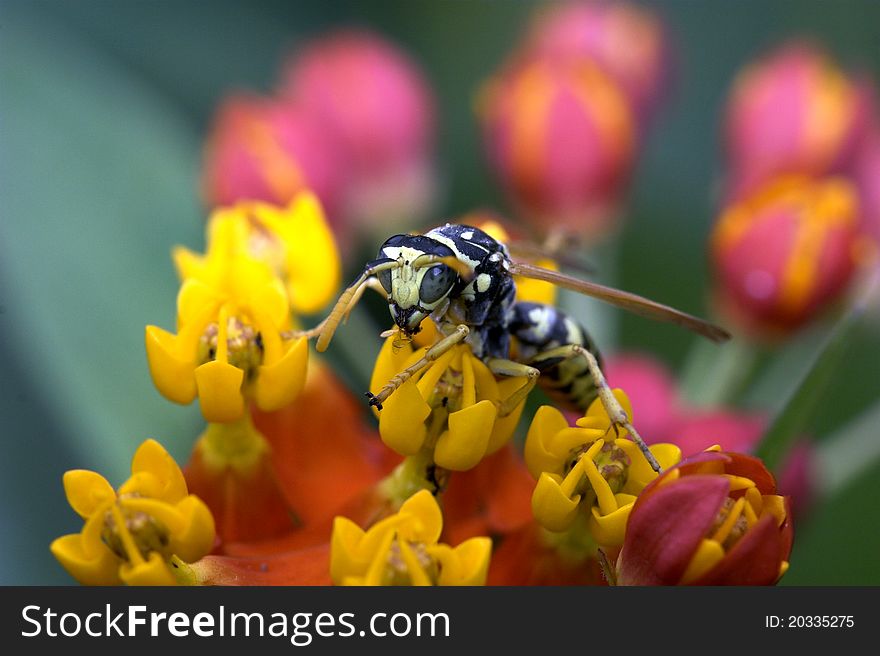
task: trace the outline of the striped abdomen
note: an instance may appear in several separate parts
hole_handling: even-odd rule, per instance
[[[553,306],[519,301],[513,308],[513,316],[509,327],[511,335],[516,339],[516,360],[542,371],[537,383],[554,401],[573,410],[585,411],[597,395],[596,388],[583,357],[570,357],[571,350],[565,347],[574,344],[584,347],[594,355],[601,365],[601,357],[595,345],[586,332],[575,320]]]

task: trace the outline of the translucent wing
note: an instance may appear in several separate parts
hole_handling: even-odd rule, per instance
[[[528,262],[535,262],[544,259],[549,259],[553,260],[563,267],[577,271],[584,274],[596,274],[596,267],[590,263],[567,252],[562,248],[551,249],[533,242],[522,240],[504,242],[510,254],[520,260],[524,260]]]
[[[563,288],[593,297],[647,318],[676,324],[702,335],[715,342],[723,342],[730,338],[730,334],[722,328],[698,318],[670,307],[634,294],[595,283],[579,280],[560,273],[522,262],[512,262],[509,269],[512,274],[549,282]]]

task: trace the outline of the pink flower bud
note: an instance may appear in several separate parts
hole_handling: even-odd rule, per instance
[[[862,207],[862,229],[876,241],[880,245],[880,121],[871,131],[863,143],[856,161],[854,177],[859,190]]]
[[[516,62],[487,84],[480,100],[480,111],[490,165],[524,216],[540,228],[557,227],[584,235],[599,233],[610,227],[616,205],[632,170],[636,138],[633,119],[626,99],[618,87],[599,67],[587,60],[565,61],[548,58],[528,58]]]
[[[804,177],[788,176],[775,179],[747,197],[724,210],[713,229],[711,240],[711,252],[717,279],[717,298],[721,309],[728,318],[755,335],[768,338],[781,336],[799,327],[836,300],[846,288],[852,276],[858,252],[857,228],[859,213],[858,201],[854,187],[842,178],[813,179]]]
[[[867,104],[865,94],[821,49],[803,42],[793,42],[775,50],[742,71],[735,80],[728,105],[725,132],[734,196],[749,192],[775,174],[798,173],[821,175],[840,171],[850,160],[866,126]]]
[[[282,93],[302,106],[320,125],[322,130],[336,139],[351,174],[346,201],[347,213],[357,219],[405,216],[409,219],[425,212],[433,196],[434,99],[421,71],[406,54],[378,36],[367,31],[339,31],[312,41],[295,54],[287,64],[282,76]]]
[[[618,354],[607,358],[604,373],[610,385],[614,388],[624,389],[638,415],[639,431],[644,440],[649,444],[673,441],[677,434],[676,414],[678,406],[676,384],[672,375],[664,365],[650,356],[635,354]],[[682,451],[687,455],[691,453]]]
[[[586,58],[595,61],[623,90],[637,115],[645,119],[662,96],[668,76],[669,60],[668,43],[663,25],[653,13],[639,6],[621,2],[574,1],[548,7],[536,15],[529,37],[529,47],[544,55],[566,58]]]
[[[340,168],[338,156],[321,132],[299,108],[270,99],[251,95],[236,95],[228,98],[219,107],[206,143],[203,175],[203,195],[210,206],[229,205],[241,200],[259,200],[286,206],[299,191],[310,189],[318,195],[332,220],[339,205]]]

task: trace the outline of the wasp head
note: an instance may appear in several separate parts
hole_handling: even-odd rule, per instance
[[[402,336],[411,337],[421,330],[421,323],[448,297],[460,278],[456,271],[445,263],[436,262],[436,258],[454,258],[455,254],[449,247],[433,239],[418,235],[395,235],[387,240],[379,250],[379,258],[376,263],[397,263],[395,266],[379,271],[377,277],[388,296],[390,313]]]

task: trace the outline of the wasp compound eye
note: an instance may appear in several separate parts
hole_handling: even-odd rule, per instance
[[[419,293],[419,299],[424,304],[430,304],[435,303],[445,296],[450,290],[455,282],[457,275],[451,268],[445,265],[437,265],[428,269],[425,273],[420,286]]]
[[[392,271],[389,269],[381,271],[376,275],[379,281],[386,293],[390,295],[392,287],[391,278]]]

